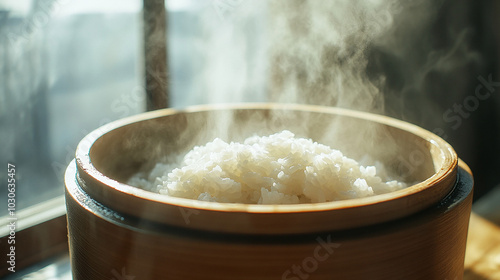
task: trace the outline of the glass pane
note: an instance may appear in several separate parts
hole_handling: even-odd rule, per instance
[[[0,180],[7,182],[7,163],[16,165],[16,211],[63,193],[63,173],[68,163],[72,160],[77,143],[88,133],[107,122],[144,111],[145,106],[143,84],[141,77],[141,18],[140,13],[142,2],[138,0],[118,1],[77,1],[62,0],[41,1],[25,1],[13,0],[1,2],[0,7],[0,126],[1,131],[0,146],[0,157],[3,165]],[[6,200],[7,188],[0,188],[2,201]],[[1,207],[0,216],[7,214],[7,207]]]

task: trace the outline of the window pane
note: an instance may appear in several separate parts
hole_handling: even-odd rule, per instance
[[[145,107],[143,84],[141,77],[141,20],[140,11],[142,2],[138,0],[129,1],[87,1],[54,0],[50,1],[24,1],[12,0],[0,5],[0,115],[2,171],[0,181],[7,182],[7,162],[15,164],[17,181],[16,196],[16,210],[26,207],[63,193],[63,171],[73,157],[77,143],[88,133],[107,122],[143,111]],[[5,187],[0,192],[2,199],[8,194]],[[7,214],[7,207],[1,207],[0,215]]]

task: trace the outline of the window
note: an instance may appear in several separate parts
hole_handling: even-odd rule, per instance
[[[97,2],[57,0],[49,1],[19,1],[15,0],[0,6],[3,24],[0,42],[1,71],[0,82],[2,145],[1,156],[4,166],[9,162],[16,166],[17,187],[16,192],[16,211],[63,194],[63,172],[73,156],[77,144],[82,137],[106,122],[144,111],[144,98],[139,99],[136,92],[142,85],[139,63],[140,45],[140,19],[138,15],[141,7],[140,1],[120,1],[120,5],[101,5]],[[1,207],[0,216],[6,215],[7,208]],[[2,188],[2,198],[7,190]],[[112,6],[120,6],[116,11]],[[0,176],[5,176],[7,172],[2,172]]]

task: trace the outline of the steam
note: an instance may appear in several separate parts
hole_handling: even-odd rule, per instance
[[[281,102],[305,103],[336,106],[355,109],[363,111],[383,111],[383,97],[374,83],[366,77],[367,51],[371,42],[385,34],[392,26],[392,14],[395,10],[395,1],[373,1],[367,0],[349,1],[272,1],[271,9],[272,19],[271,37],[273,41],[270,54],[272,61],[272,74],[271,87],[273,95],[272,99]]]
[[[256,102],[267,101],[268,60],[267,55],[268,44],[267,29],[267,1],[259,0],[257,1],[224,1],[232,4],[221,3],[213,0],[211,6],[205,8],[201,13],[201,24],[202,34],[196,45],[197,51],[202,54],[202,60],[194,80],[197,86],[194,91],[197,100],[201,100],[201,103]]]
[[[449,23],[452,34],[448,36],[449,45],[439,49],[427,45],[428,36],[436,36],[432,30],[441,7],[445,1],[418,0],[414,1],[380,0],[252,0],[214,0],[202,9],[196,11],[200,33],[192,44],[196,48],[193,56],[199,59],[190,91],[182,95],[194,97],[187,105],[195,103],[268,102],[312,104],[341,107],[360,111],[386,114],[386,100],[391,99],[392,110],[397,109],[393,116],[400,117],[403,110],[409,108],[394,103],[411,103],[414,97],[426,91],[429,72],[452,72],[456,65],[463,66],[469,60],[474,58],[467,47],[470,40],[467,29],[458,25],[454,31],[455,20]],[[388,159],[396,158],[399,152],[393,139],[386,130],[369,122],[348,123],[344,120],[332,122],[319,133],[315,132],[315,140],[341,150],[349,157],[360,159],[363,151],[376,151]],[[200,139],[209,139],[211,135],[227,140],[249,137],[253,130],[246,135],[235,135],[234,131],[238,124],[232,112],[220,112],[214,118],[206,120],[205,130],[198,131]],[[309,135],[311,125],[319,121],[311,118],[291,119],[289,115],[278,115],[269,122],[290,123],[289,130],[302,137]],[[418,107],[415,103],[411,109],[415,112]]]
[[[378,88],[384,81],[382,77],[372,82],[366,75],[366,67],[368,63],[367,53],[371,43],[385,35],[392,27],[394,14],[400,11],[399,1],[390,0],[320,1],[278,0],[268,1],[224,1],[237,3],[231,6],[219,4],[205,11],[202,22],[203,30],[202,50],[205,54],[202,69],[199,73],[199,92],[203,91],[206,103],[257,101],[269,101],[285,103],[305,103],[345,107],[365,111],[383,112],[383,98]]]
[[[371,46],[376,42],[384,39],[393,28],[394,16],[403,10],[401,1],[390,0],[320,1],[283,0],[259,1],[215,1],[201,13],[202,38],[196,46],[203,57],[194,82],[197,86],[194,92],[203,97],[202,103],[221,103],[254,101],[326,105],[379,113],[384,113],[384,96],[380,90],[384,85],[386,76],[369,77],[367,71]],[[360,145],[367,149],[375,147],[376,143],[366,139],[374,139],[380,134],[379,127],[370,125],[352,127],[351,123],[333,122],[315,141],[329,139],[327,143],[338,149],[348,148],[354,150]],[[208,121],[207,129],[217,129],[216,135],[224,140],[237,125],[229,112]],[[307,137],[310,125],[317,120],[301,119],[293,122],[291,130],[298,135]],[[345,137],[338,137],[347,134],[360,136],[346,143]],[[277,115],[278,122],[282,122],[291,116]],[[202,132],[204,138],[208,132]]]

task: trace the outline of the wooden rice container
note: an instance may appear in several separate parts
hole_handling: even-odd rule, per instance
[[[462,279],[466,239],[472,200],[473,177],[464,163],[460,163],[452,147],[439,137],[419,127],[387,117],[336,108],[300,105],[256,104],[192,107],[182,111],[167,109],[143,114],[111,123],[94,131],[82,140],[76,152],[76,159],[69,166],[66,173],[66,196],[71,262],[74,279],[212,279],[217,280],[260,279]],[[262,135],[277,132],[286,128],[301,137],[306,137],[341,150],[348,156],[358,159],[366,155],[382,160],[386,166],[406,179],[417,183],[403,190],[366,198],[311,204],[287,205],[256,205],[206,202],[165,196],[136,188],[124,183],[132,174],[172,155],[187,151],[216,137],[239,141],[255,133]]]

